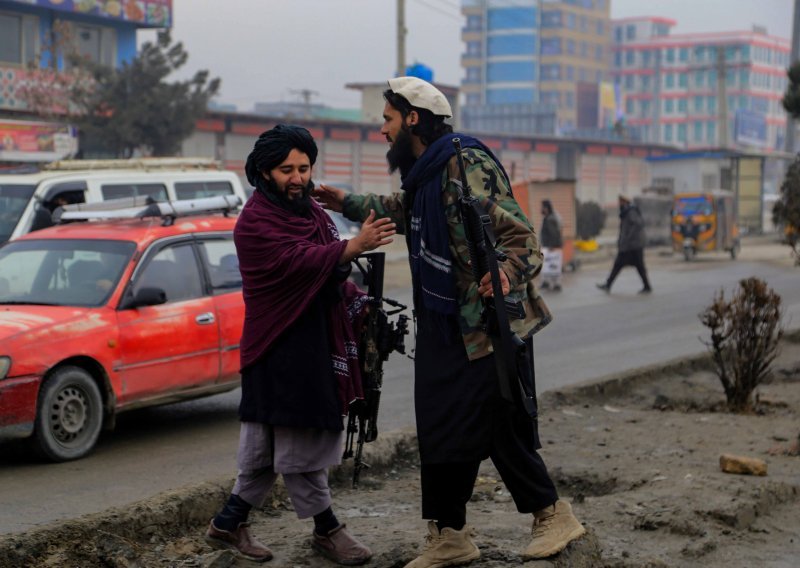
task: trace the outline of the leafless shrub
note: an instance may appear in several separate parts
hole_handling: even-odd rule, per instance
[[[700,314],[701,322],[711,330],[711,341],[703,341],[710,349],[715,365],[715,371],[723,385],[729,410],[735,412],[747,412],[753,409],[752,393],[771,373],[771,364],[777,355],[779,343],[783,335],[781,324],[781,297],[759,278],[751,277],[740,281],[738,293],[734,294],[730,301],[725,301],[724,290],[720,290],[713,303]]]

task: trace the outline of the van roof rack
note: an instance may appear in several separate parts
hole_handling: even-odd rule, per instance
[[[65,205],[57,208],[53,213],[53,220],[56,224],[71,221],[78,221],[116,219],[129,219],[153,217],[163,218],[165,226],[172,224],[177,217],[215,213],[222,213],[226,216],[240,207],[242,199],[231,194],[211,197],[186,200],[164,201],[156,201],[149,197],[139,197],[116,199],[98,203]]]
[[[179,157],[157,158],[146,157],[144,158],[76,160],[59,160],[47,164],[42,168],[46,171],[75,171],[121,169],[149,171],[154,170],[224,170],[222,162],[211,158],[197,157]]]

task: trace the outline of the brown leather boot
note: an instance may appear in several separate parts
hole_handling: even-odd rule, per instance
[[[219,549],[229,549],[237,551],[242,556],[256,562],[265,562],[273,559],[273,554],[269,548],[252,537],[249,533],[248,529],[249,523],[242,523],[233,531],[226,531],[215,527],[212,520],[205,534],[205,541],[214,548]]]
[[[346,525],[342,524],[325,536],[318,535],[315,531],[312,534],[311,546],[321,555],[341,565],[354,566],[363,564],[369,560],[372,556],[371,550],[350,534],[346,529]]]
[[[572,512],[570,504],[559,499],[555,504],[534,513],[534,519],[532,529],[532,540],[521,556],[525,559],[532,559],[545,558],[556,554],[565,548],[569,542],[578,538],[587,532]]]

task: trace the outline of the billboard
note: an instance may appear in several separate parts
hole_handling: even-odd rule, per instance
[[[43,122],[7,120],[0,120],[0,162],[47,162],[74,156],[78,149],[78,136],[75,128],[67,125]]]
[[[734,135],[734,141],[739,144],[751,146],[764,147],[767,145],[767,138],[768,134],[767,123],[765,114],[754,111],[743,109],[738,109],[735,114]]]
[[[147,27],[172,27],[172,0],[9,0],[15,3],[41,7],[62,12],[66,12],[113,20],[132,22]]]

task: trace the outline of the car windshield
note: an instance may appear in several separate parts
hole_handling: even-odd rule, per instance
[[[7,242],[16,227],[24,210],[34,193],[35,185],[5,184],[0,184],[0,243]]]
[[[702,215],[704,216],[709,215],[713,212],[712,206],[708,198],[701,196],[691,197],[679,198],[676,202],[675,213],[683,216]]]
[[[123,241],[72,239],[42,239],[13,241],[0,248],[0,305],[23,304],[70,306],[99,306],[104,304],[114,291],[125,268],[136,248],[135,242]]]

